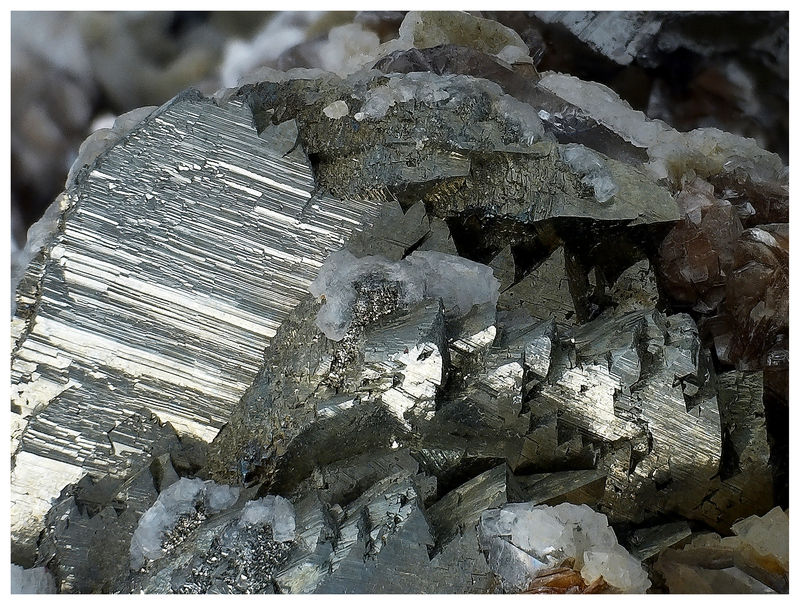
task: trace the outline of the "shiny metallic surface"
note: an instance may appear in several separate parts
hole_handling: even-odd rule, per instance
[[[154,415],[183,433],[210,442],[255,375],[265,347],[283,319],[303,295],[328,252],[341,246],[348,236],[363,225],[363,216],[374,204],[341,201],[315,195],[311,167],[300,151],[287,155],[278,135],[273,146],[269,129],[258,137],[249,109],[236,100],[221,107],[196,95],[184,94],[159,109],[88,168],[66,194],[69,201],[58,230],[21,285],[12,359],[12,398],[16,445],[12,487],[12,539],[30,546],[52,496],[85,473],[122,472],[147,452],[147,440],[120,442],[114,435],[120,424],[133,417]]]

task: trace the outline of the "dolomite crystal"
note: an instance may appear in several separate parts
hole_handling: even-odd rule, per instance
[[[706,312],[715,310],[725,295],[725,286],[733,268],[734,247],[743,229],[734,205],[725,200],[719,200],[714,197],[714,187],[701,179],[697,178],[685,186],[676,199],[684,217],[667,235],[661,243],[659,263],[664,283],[675,300],[693,305],[697,310]]]
[[[789,246],[788,223],[777,223],[752,228],[743,232],[736,244],[732,273],[727,285],[726,307],[733,324],[733,331],[726,357],[734,361],[740,369],[756,369],[765,366],[767,353],[788,330],[788,272]]]

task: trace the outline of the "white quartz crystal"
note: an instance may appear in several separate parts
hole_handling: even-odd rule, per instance
[[[240,491],[238,487],[217,484],[212,481],[208,481],[205,486],[205,494],[204,494],[206,510],[211,513],[219,512],[228,508],[235,504],[238,499]]]
[[[359,111],[354,114],[354,118],[358,121],[383,119],[392,107],[398,104],[411,102],[431,106],[442,104],[450,110],[458,111],[459,107],[472,103],[476,95],[486,95],[494,99],[492,106],[492,114],[517,136],[513,144],[526,146],[542,139],[545,133],[540,116],[530,104],[521,102],[512,96],[504,93],[499,85],[488,80],[462,75],[438,75],[427,72],[413,72],[406,74],[387,74],[385,83],[370,89],[366,92],[363,103]],[[373,72],[365,71],[354,77],[374,78]]]
[[[131,569],[139,569],[148,560],[154,560],[163,556],[162,542],[166,532],[173,528],[181,516],[195,512],[197,504],[203,501],[208,513],[215,513],[228,508],[238,500],[239,488],[219,485],[212,481],[204,481],[200,479],[181,478],[161,492],[156,501],[141,517],[132,538],[130,547]]]
[[[352,306],[356,298],[355,282],[368,276],[384,281],[399,283],[400,303],[405,307],[427,298],[442,298],[446,316],[457,317],[467,314],[474,305],[485,303],[496,304],[499,294],[499,283],[490,267],[460,257],[433,251],[416,251],[401,261],[393,262],[378,256],[356,257],[343,249],[329,256],[309,290],[315,297],[324,297],[324,303],[317,316],[317,326],[331,340],[339,341],[344,337],[353,320]]]
[[[605,161],[596,153],[582,145],[576,144],[568,144],[561,149],[561,156],[565,163],[576,173],[580,176],[583,183],[593,188],[596,201],[602,203],[606,202],[618,192],[618,188]]]
[[[445,89],[454,80],[454,76],[444,76],[432,78],[425,72],[417,72],[397,77],[390,77],[386,84],[375,87],[367,92],[361,111],[354,115],[356,120],[373,119],[379,119],[385,116],[389,108],[400,102],[406,102],[413,99],[429,105],[446,100],[450,97],[450,93]]]
[[[10,590],[11,594],[52,594],[56,593],[55,581],[49,571],[44,567],[37,567],[26,569],[18,565],[12,563],[10,570]]]
[[[256,525],[269,525],[272,529],[274,540],[283,542],[294,540],[296,528],[294,510],[291,502],[280,496],[267,496],[246,503],[238,523],[240,527]]]
[[[520,130],[520,138],[525,142],[529,144],[541,139],[544,134],[544,129],[540,118],[537,112],[530,104],[521,102],[512,96],[507,94],[502,94],[493,104],[495,110],[500,115],[506,119],[516,123]]]
[[[757,552],[763,556],[774,556],[788,571],[789,561],[789,515],[779,507],[775,507],[762,517],[753,515],[733,524],[732,530],[741,541],[749,545]]]
[[[569,559],[574,560],[574,566],[588,585],[601,577],[612,587],[625,593],[643,593],[650,587],[650,582],[639,561],[633,557],[618,543],[613,529],[609,527],[606,516],[596,512],[586,505],[561,504],[557,506],[522,504],[506,504],[503,508],[487,510],[482,514],[478,528],[480,545],[492,570],[501,580],[507,591],[524,591],[536,576],[561,566]]]

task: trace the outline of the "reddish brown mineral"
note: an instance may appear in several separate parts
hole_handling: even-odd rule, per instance
[[[707,312],[715,310],[725,295],[725,285],[733,260],[733,254],[737,239],[743,230],[735,207],[729,201],[714,198],[714,187],[700,178],[696,178],[686,185],[676,199],[684,217],[666,236],[659,249],[659,268],[663,279],[662,283],[674,300],[691,305],[698,311]]]
[[[585,582],[580,572],[575,570],[569,565],[565,565],[538,576],[532,580],[525,594],[590,594],[614,592],[601,576],[589,584]]]
[[[784,350],[783,339],[788,337],[789,281],[789,234],[788,223],[775,223],[752,228],[743,232],[735,248],[733,269],[729,278],[726,293],[726,306],[733,328],[728,356],[741,369],[755,369],[778,364],[779,359],[771,359]],[[767,358],[772,351],[769,365]]]

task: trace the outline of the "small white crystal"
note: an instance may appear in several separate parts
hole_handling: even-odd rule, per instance
[[[606,202],[618,192],[618,188],[605,161],[596,153],[582,145],[576,144],[569,144],[561,148],[561,156],[565,163],[576,173],[582,177],[582,182],[592,187],[594,191],[595,199],[601,203]]]
[[[779,507],[775,507],[761,517],[753,515],[733,524],[732,528],[734,533],[744,542],[751,546],[762,555],[773,555],[787,570],[789,563],[789,515]]]
[[[196,510],[196,505],[203,501],[209,513],[219,512],[233,505],[238,498],[240,488],[219,485],[212,481],[204,481],[198,478],[193,479],[181,478],[161,492],[155,502],[140,518],[131,540],[130,551],[131,569],[140,569],[146,560],[160,559],[165,554],[161,547],[165,533],[172,529],[182,515],[192,513]]]
[[[508,120],[517,124],[520,130],[520,139],[528,144],[530,144],[541,139],[544,134],[544,129],[538,113],[530,104],[521,102],[512,96],[507,94],[502,94],[493,104],[495,111]]]
[[[648,119],[643,112],[635,110],[615,92],[603,84],[584,81],[569,75],[549,72],[544,74],[537,84],[579,108],[635,146],[646,149],[650,160],[644,168],[657,179],[669,179],[675,186],[679,185],[683,176],[693,171],[704,177],[741,168],[756,182],[778,182],[788,187],[788,170],[778,155],[761,149],[755,140],[724,132],[714,128],[699,128],[686,133],[679,132],[662,121]]]
[[[247,502],[238,523],[241,527],[256,525],[269,525],[272,529],[274,540],[283,542],[294,540],[296,528],[294,510],[292,504],[282,496],[266,496],[258,500]]]
[[[274,540],[283,542],[294,540],[296,527],[294,510],[290,501],[280,496],[277,496],[274,503],[272,527]]]
[[[440,76],[432,79],[429,74],[422,72],[402,75],[389,76],[388,83],[373,88],[367,92],[361,112],[362,117],[356,119],[379,119],[384,117],[389,109],[397,103],[402,103],[415,99],[423,104],[431,105],[450,98],[450,93],[445,89],[454,79],[450,76]]]
[[[528,52],[520,47],[515,45],[506,45],[496,56],[500,59],[510,64],[519,63],[527,63],[532,64],[533,60],[528,51]]]
[[[324,108],[323,112],[327,117],[335,120],[347,116],[349,112],[349,108],[345,101],[341,100],[338,100],[331,103]]]
[[[164,552],[161,546],[165,532],[175,525],[180,515],[192,512],[204,489],[204,482],[200,479],[192,479],[182,478],[160,493],[155,503],[142,515],[132,537],[130,548],[131,568],[139,570],[146,560],[154,560],[163,556]]]
[[[206,481],[205,496],[205,506],[207,511],[211,513],[219,512],[228,508],[235,504],[239,496],[239,488],[234,486],[219,485],[212,481]]]
[[[271,524],[273,517],[273,512],[275,496],[266,496],[260,499],[247,502],[242,512],[239,522],[239,526],[262,525]]]

